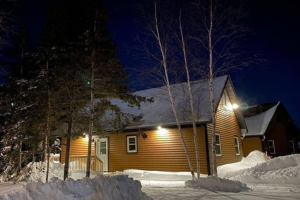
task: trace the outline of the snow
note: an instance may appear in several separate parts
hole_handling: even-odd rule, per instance
[[[246,136],[260,135],[264,135],[265,132],[280,102],[278,102],[277,105],[276,105],[268,110],[257,115],[245,118],[245,121],[248,129],[248,133],[246,133]]]
[[[239,162],[228,164],[222,165],[217,168],[219,177],[225,177],[227,173],[233,172],[234,173],[239,170],[240,170],[253,167],[260,163],[262,163],[266,161],[266,159],[265,154],[259,151],[255,150],[256,151],[252,151],[247,157],[245,157]]]
[[[244,191],[237,193],[221,192],[205,190],[200,190],[189,188],[163,188],[143,187],[143,191],[152,198],[156,200],[213,200],[271,200],[269,199],[276,200],[293,200],[300,199],[300,188],[293,185],[284,185],[257,184],[253,185],[250,185],[251,190],[247,191]]]
[[[134,93],[134,95],[138,95],[149,99],[153,98],[153,102],[141,102],[140,108],[136,107],[131,107],[129,106],[121,100],[116,99],[112,100],[112,104],[117,105],[121,108],[122,112],[130,115],[137,116],[136,119],[132,120],[129,126],[126,127],[126,129],[130,129],[138,127],[150,127],[162,125],[172,125],[176,124],[173,114],[166,87],[161,87],[159,88],[154,88],[146,90],[139,91]],[[206,122],[211,120],[211,114],[209,94],[209,88],[207,80],[201,80],[199,81],[195,81],[191,83],[194,102],[194,107],[197,117],[197,122]],[[186,105],[189,100],[187,83],[183,83],[179,84],[175,84],[171,85],[172,93],[174,97],[174,103],[178,111],[180,124],[184,124],[191,123],[191,119],[187,116],[190,116],[190,107]],[[220,99],[227,80],[229,76],[221,76],[221,77],[214,78],[213,84],[216,106]]]
[[[249,189],[246,184],[242,183],[238,181],[234,181],[213,176],[210,176],[206,178],[201,178],[196,180],[192,180],[186,181],[185,186],[188,187],[196,189],[204,189],[212,191],[234,192],[239,192],[244,191]]]
[[[192,180],[192,176],[190,172],[178,172],[158,171],[151,171],[143,170],[131,169],[127,169],[129,170],[125,170],[122,172],[118,172],[115,174],[126,174],[135,179],[135,180],[139,180],[142,184],[144,186],[155,187],[174,188],[185,187],[185,182],[189,180]],[[205,174],[200,174],[200,177],[207,177],[207,175]]]
[[[45,174],[46,168],[46,163],[42,162],[36,162],[33,164],[31,163],[27,165],[31,169],[27,175],[23,180],[26,181],[38,181],[45,182],[46,178],[46,172]],[[64,164],[63,164],[56,162],[50,162],[49,171],[49,179],[53,177],[56,177],[60,179],[63,179],[64,175]],[[70,177],[76,180],[77,179],[82,179],[86,174],[85,170],[70,170],[69,173],[69,177]],[[97,172],[91,171],[91,178],[95,177],[96,176],[100,174]],[[72,162],[70,162],[70,165],[72,165]]]
[[[279,157],[269,160],[266,162],[260,163],[253,167],[247,169],[243,169],[238,171],[232,171],[225,174],[224,178],[228,178],[232,180],[237,180],[246,183],[271,183],[276,184],[280,183],[300,185],[300,154],[296,154],[292,155]]]
[[[14,192],[5,196],[3,200],[38,200],[43,199],[48,200],[52,199],[59,200],[63,199],[66,200],[83,200],[81,199],[90,200],[102,199],[105,200],[117,200],[121,199],[126,200],[132,200],[151,199],[145,194],[141,191],[142,186],[140,182],[132,179],[125,175],[114,176],[110,177],[106,177],[102,175],[99,175],[92,179],[88,178],[79,179],[75,181],[71,178],[69,178],[64,181],[57,178],[51,178],[50,182],[46,183],[38,182],[33,182],[29,183],[21,189]]]

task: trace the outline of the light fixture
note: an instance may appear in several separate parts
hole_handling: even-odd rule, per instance
[[[240,107],[238,105],[234,103],[235,104],[229,104],[224,107],[228,110],[234,110]]]
[[[233,104],[232,107],[233,109],[237,109],[239,106],[237,104]]]
[[[165,139],[169,138],[169,135],[167,129],[163,128],[160,126],[156,127],[158,128],[158,134],[159,138],[165,138]]]

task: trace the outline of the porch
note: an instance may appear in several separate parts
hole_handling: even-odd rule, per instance
[[[69,170],[71,171],[80,170],[86,170],[87,156],[88,155],[71,155],[70,158]],[[103,165],[104,167],[103,161],[96,155],[92,155],[91,158],[91,168],[90,166],[91,171],[95,171],[100,173],[103,174],[104,169]],[[51,163],[52,162],[60,162],[60,154],[56,154],[52,156],[50,158]]]

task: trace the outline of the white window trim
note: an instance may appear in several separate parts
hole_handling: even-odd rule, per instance
[[[127,136],[127,145],[126,143],[127,149],[127,153],[137,153],[137,147],[138,149],[137,142],[137,136],[135,135],[131,136]],[[134,138],[135,140],[135,150],[129,150],[129,140],[130,138]]]
[[[215,133],[216,137],[218,134],[219,138],[219,144],[215,144],[216,146],[219,145],[220,147],[220,154],[217,154],[216,152],[216,156],[219,156],[217,157],[222,156],[222,151],[221,140],[220,133]]]
[[[271,154],[276,154],[276,151],[275,144],[274,140],[268,140],[268,145],[270,153]],[[274,153],[271,153],[270,148],[269,142],[272,141],[274,149]]]
[[[289,152],[291,153],[295,153],[294,141],[293,140],[288,142],[292,142],[293,146],[293,152]]]
[[[240,151],[239,142],[239,138],[236,136],[234,136],[234,146],[238,148],[238,153],[235,152],[236,155],[240,155]],[[235,139],[237,139],[237,146],[235,143]]]

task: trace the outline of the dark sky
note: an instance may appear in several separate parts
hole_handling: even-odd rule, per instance
[[[247,9],[249,14],[246,26],[253,30],[255,34],[249,37],[251,47],[245,46],[245,50],[258,51],[266,61],[263,65],[250,67],[241,71],[238,71],[230,74],[238,97],[244,104],[253,105],[263,103],[279,101],[283,102],[296,124],[300,127],[300,34],[300,10],[299,2],[295,0],[251,0],[247,5]],[[119,58],[126,66],[134,66],[135,64],[128,53],[130,46],[136,45],[134,39],[138,31],[138,27],[136,27],[134,21],[138,19],[139,15],[135,6],[138,1],[132,0],[125,1],[111,0],[104,2],[110,12],[110,21],[107,26],[113,35],[115,44],[120,48]]]
[[[254,66],[230,74],[238,97],[240,101],[246,104],[252,105],[269,102],[281,101],[285,106],[296,123],[300,128],[300,42],[300,6],[297,0],[250,0],[247,5],[247,9],[249,13],[246,24],[255,34],[249,37],[249,46],[244,46],[245,50],[256,51],[262,54],[262,57],[268,61],[262,66]],[[137,65],[130,55],[130,48],[136,45],[135,38],[139,32],[135,22],[140,17],[136,5],[142,0],[104,0],[106,6],[110,14],[110,20],[107,27],[114,37],[114,42],[119,48],[118,58],[128,67],[133,67]],[[33,36],[33,43],[38,41],[39,35],[44,22],[46,6],[45,1],[32,0],[28,0],[26,4],[24,21],[28,22]]]

